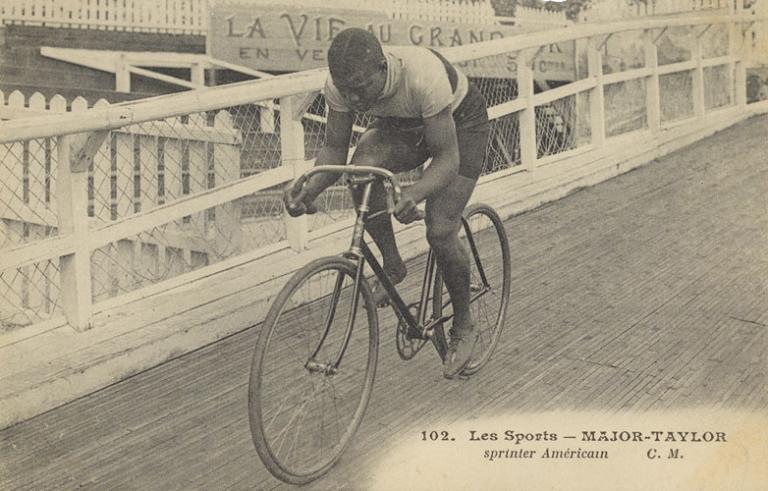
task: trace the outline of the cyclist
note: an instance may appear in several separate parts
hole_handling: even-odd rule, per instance
[[[354,165],[382,166],[395,173],[413,170],[431,158],[431,162],[416,183],[404,190],[394,213],[399,222],[408,223],[418,218],[416,204],[426,199],[427,240],[434,251],[453,305],[454,315],[450,346],[442,369],[446,378],[454,378],[469,362],[479,335],[470,314],[469,256],[459,240],[460,217],[473,191],[482,169],[490,127],[485,100],[477,88],[440,54],[427,48],[412,46],[383,48],[375,36],[364,29],[350,28],[339,32],[328,49],[329,76],[324,89],[328,110],[325,140],[314,165],[336,164],[347,161],[352,128],[356,112],[363,112],[376,117],[361,137],[350,163]],[[391,219],[388,214],[381,214],[368,222],[366,228],[382,254],[384,270],[395,284],[404,280],[407,271],[396,245]],[[326,188],[334,183],[337,177],[317,173],[296,196],[287,188],[284,199],[288,212],[295,217],[312,210],[312,202]],[[386,207],[384,190],[379,184],[371,197],[371,212]],[[389,303],[386,290],[374,283],[375,298],[380,307]]]

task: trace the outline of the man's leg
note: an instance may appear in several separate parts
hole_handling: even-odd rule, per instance
[[[449,351],[444,362],[444,375],[448,378],[452,378],[462,371],[469,361],[477,338],[477,331],[474,327],[470,309],[470,272],[469,253],[463,246],[458,236],[461,215],[475,187],[476,180],[459,175],[443,192],[427,201],[427,238],[436,256],[441,273],[452,302],[454,316]]]
[[[470,294],[469,290],[470,278],[469,252],[464,248],[458,236],[463,211],[475,187],[476,180],[459,175],[445,190],[427,201],[426,211],[427,231],[427,239],[436,256],[447,289],[451,297],[454,314],[453,327],[461,329],[472,326],[472,322],[469,306]]]
[[[382,167],[394,173],[398,173],[414,169],[423,163],[428,156],[417,144],[417,139],[401,132],[372,128],[363,135],[351,160],[351,164]],[[396,243],[390,214],[382,214],[366,222],[366,229],[381,252],[384,270],[395,284],[401,282],[407,274],[405,264],[400,255]],[[383,186],[376,184],[373,189],[369,204],[372,213],[386,208],[386,197]],[[380,305],[386,302],[388,294],[381,288],[375,288],[375,301]],[[360,202],[359,192],[354,201]]]
[[[460,157],[460,167],[458,176],[441,192],[427,200],[427,235],[431,246],[435,253],[447,289],[451,298],[454,316],[450,342],[443,369],[446,378],[452,378],[459,374],[470,361],[478,332],[474,327],[470,309],[470,266],[469,251],[465,250],[458,236],[463,211],[470,198],[483,167],[490,126],[486,121],[469,128],[459,129],[457,133]]]

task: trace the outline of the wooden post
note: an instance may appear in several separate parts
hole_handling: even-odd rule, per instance
[[[657,46],[655,42],[654,33],[652,29],[648,29],[644,31],[644,57],[645,67],[651,69],[651,73],[646,79],[646,113],[648,129],[653,133],[659,132],[660,126],[660,90],[658,68],[658,55]]]
[[[734,105],[743,107],[746,106],[747,99],[746,94],[746,59],[747,50],[745,44],[745,36],[740,24],[735,22],[728,23],[729,29],[729,55],[736,58],[732,65],[732,69],[734,85]]]
[[[291,167],[295,178],[302,174],[308,167],[305,160],[304,129],[301,120],[301,115],[295,118],[296,109],[303,101],[303,96],[288,96],[280,98],[280,133],[282,165]],[[290,247],[296,251],[301,251],[307,248],[308,240],[308,221],[306,215],[296,218],[290,217],[284,210],[283,214],[287,238]]]
[[[703,71],[702,46],[701,36],[696,33],[695,28],[693,31],[695,37],[692,52],[692,59],[696,64],[692,74],[692,95],[694,115],[697,119],[703,117],[705,110],[705,92]]]
[[[76,167],[72,158],[71,146],[75,137],[69,136],[60,136],[57,143],[58,155],[57,196],[59,215],[59,235],[74,235],[76,247],[74,254],[60,257],[60,286],[62,306],[68,323],[80,332],[90,328],[92,307],[90,251],[88,245],[88,222],[87,207],[88,203],[87,182],[87,167]]]
[[[590,108],[591,130],[592,143],[595,148],[600,148],[604,146],[605,142],[605,125],[604,92],[602,62],[602,55],[599,49],[596,37],[590,37],[587,44],[588,68],[588,74],[590,78],[594,77],[596,81],[596,85],[590,92]]]
[[[520,144],[521,166],[527,170],[530,170],[534,168],[537,158],[536,123],[534,99],[534,73],[531,64],[535,50],[522,50],[518,53],[517,60],[517,72],[518,98],[525,100],[526,104],[525,108],[519,112]]]
[[[205,87],[205,69],[203,63],[197,62],[192,64],[190,69],[191,73],[191,82],[201,87]]]
[[[131,90],[131,76],[125,59],[125,55],[121,54],[118,57],[115,63],[115,91],[120,92],[129,93]]]

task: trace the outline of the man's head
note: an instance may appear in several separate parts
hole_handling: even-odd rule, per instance
[[[374,35],[364,29],[356,28],[349,28],[339,33],[334,39],[328,51],[328,58],[329,68],[334,84],[355,110],[364,110],[374,102],[382,92],[386,79],[387,64],[381,45]]]

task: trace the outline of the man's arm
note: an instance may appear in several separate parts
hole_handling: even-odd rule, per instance
[[[326,125],[325,141],[315,160],[315,166],[322,165],[339,165],[346,164],[349,150],[349,146],[354,118],[354,112],[340,112],[329,109]],[[339,176],[328,174],[316,174],[305,184],[302,200],[305,204],[312,203],[320,193],[335,182]]]
[[[459,163],[459,153],[455,126],[450,105],[434,116],[424,119],[424,128],[425,140],[432,158],[432,162],[425,171],[421,179],[403,192],[403,198],[396,211],[397,217],[407,223],[407,216],[411,214],[412,209],[415,205],[443,189],[458,175]]]

